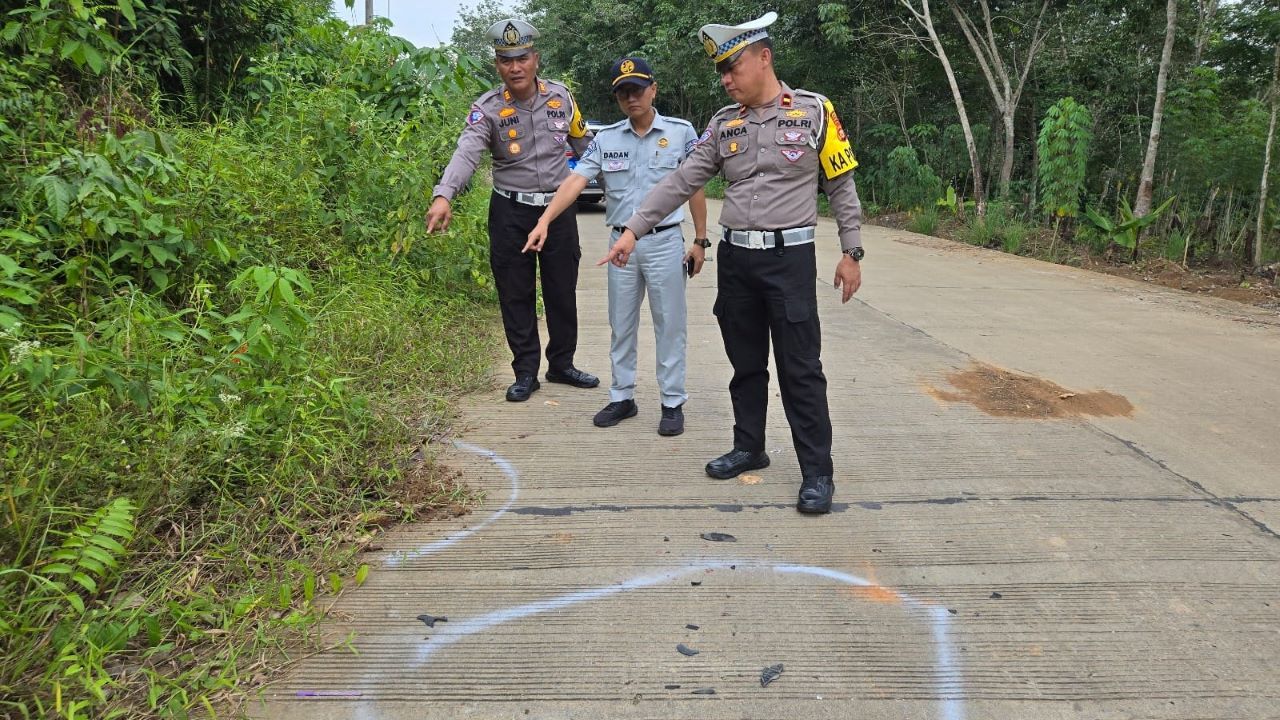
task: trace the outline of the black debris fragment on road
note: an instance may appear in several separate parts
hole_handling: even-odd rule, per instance
[[[692,624],[687,624],[684,628],[691,630],[699,630],[700,626]]]
[[[1002,599],[1002,594],[998,592],[992,592],[989,599]]]
[[[715,695],[717,691],[713,688],[703,688],[701,689],[693,690],[691,694],[702,695]]]
[[[422,614],[417,616],[417,618],[429,627],[434,627],[436,622],[447,622],[449,618],[441,616],[434,616],[427,614]]]
[[[705,540],[713,542],[736,542],[737,538],[734,536],[726,533],[714,532],[707,533],[703,533],[699,536]]]
[[[677,651],[686,656],[693,656],[698,655],[700,651],[691,648],[681,643],[676,646]]]
[[[761,687],[766,687],[783,673],[784,669],[784,664],[776,664],[763,669],[760,680]]]

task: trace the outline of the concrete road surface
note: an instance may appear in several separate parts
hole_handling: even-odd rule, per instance
[[[836,442],[837,508],[829,517],[803,517],[793,510],[799,473],[777,395],[770,411],[770,468],[736,480],[711,480],[701,466],[730,447],[729,368],[711,311],[716,265],[690,282],[689,400],[685,435],[659,438],[651,324],[642,324],[639,417],[603,431],[590,423],[608,393],[545,383],[527,404],[504,403],[508,356],[496,356],[493,390],[465,400],[457,446],[441,450],[445,459],[488,497],[470,516],[399,529],[387,536],[366,585],[341,597],[326,632],[351,643],[303,661],[250,710],[260,718],[578,718],[1195,719],[1280,718],[1280,318],[1276,313],[879,228],[867,227],[863,290],[843,307],[829,281],[838,257],[834,224],[820,225],[819,299]],[[969,404],[939,400],[949,374],[985,362],[1052,381],[1073,391],[1105,390],[1125,396],[1136,408],[1130,417],[1042,420],[994,417]],[[606,249],[602,213],[582,213],[579,365],[609,380],[605,272],[592,264]],[[783,673],[763,688],[761,672],[777,664]],[[448,617],[429,629],[418,614]]]

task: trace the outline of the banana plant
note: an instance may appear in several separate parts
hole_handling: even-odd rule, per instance
[[[1107,236],[1110,241],[1133,252],[1134,259],[1137,259],[1139,237],[1142,229],[1154,222],[1175,200],[1176,196],[1170,198],[1146,215],[1136,218],[1126,198],[1121,200],[1119,220],[1114,220],[1102,215],[1092,207],[1086,208],[1086,215],[1093,224]]]

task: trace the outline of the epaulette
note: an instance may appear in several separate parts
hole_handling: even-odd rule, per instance
[[[727,113],[738,114],[741,110],[742,106],[736,102],[725,106],[720,109],[713,114],[713,119]]]
[[[692,128],[694,127],[692,123],[684,119],[676,117],[666,116],[664,115],[662,120],[678,124],[682,124]]]

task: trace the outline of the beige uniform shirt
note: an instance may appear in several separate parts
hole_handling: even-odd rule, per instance
[[[624,224],[639,237],[647,232],[719,172],[728,180],[719,224],[733,230],[776,230],[817,225],[817,192],[820,187],[828,197],[837,222],[842,249],[860,247],[861,210],[852,172],[857,163],[846,135],[830,101],[817,93],[791,89],[784,84],[780,95],[764,107],[726,106],[715,115],[687,159],[649,193],[639,210]]]
[[[536,93],[529,102],[518,101],[503,85],[479,97],[472,107],[454,153],[432,195],[452,200],[470,179],[479,163],[484,150],[488,149],[493,158],[493,186],[504,190],[526,192],[554,192],[569,172],[566,161],[566,146],[572,148],[574,156],[581,156],[592,139],[580,112],[568,89],[560,83],[538,79]]]

